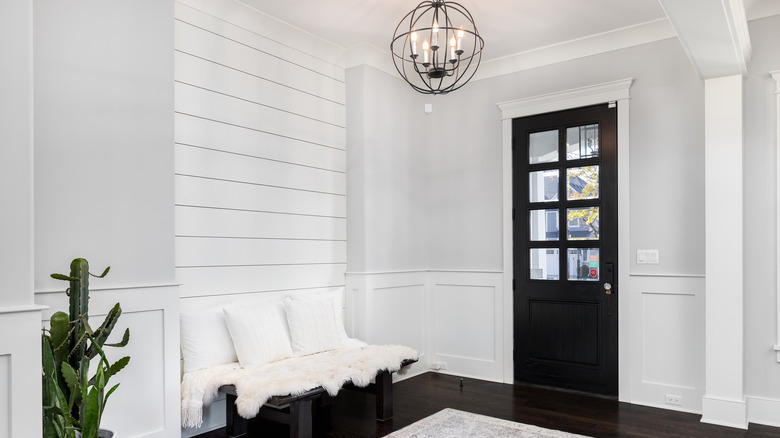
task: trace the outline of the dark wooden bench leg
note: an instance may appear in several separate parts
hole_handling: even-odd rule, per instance
[[[378,373],[375,380],[376,398],[376,412],[377,420],[384,421],[391,419],[393,416],[393,403],[392,380],[391,372],[383,371]]]
[[[230,394],[226,394],[226,434],[228,438],[239,438],[247,435],[248,424],[248,420],[240,416],[237,411],[236,403],[236,395]]]
[[[299,400],[290,404],[290,438],[312,438],[313,432],[312,399],[310,398]]]

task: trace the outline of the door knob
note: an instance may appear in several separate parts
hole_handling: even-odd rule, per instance
[[[607,283],[609,282],[603,284],[605,285],[603,286],[607,295],[610,295],[612,292],[612,287],[611,283]]]

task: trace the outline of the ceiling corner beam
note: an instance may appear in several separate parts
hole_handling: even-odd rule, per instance
[[[702,79],[708,79],[739,74],[747,76],[747,66],[752,56],[752,52],[743,0],[659,0],[683,47],[697,72]]]

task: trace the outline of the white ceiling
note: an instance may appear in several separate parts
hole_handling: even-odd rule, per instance
[[[485,42],[483,60],[490,60],[640,24],[667,19],[659,0],[462,0],[457,1],[470,11]],[[348,50],[367,43],[381,50],[389,50],[389,44],[398,23],[420,0],[297,0],[291,1],[269,0],[239,0],[246,4]],[[748,20],[780,14],[780,0],[743,0]]]

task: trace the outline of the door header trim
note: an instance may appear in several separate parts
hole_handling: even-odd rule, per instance
[[[562,109],[574,108],[599,104],[601,103],[629,99],[629,89],[634,81],[633,77],[620,80],[546,94],[498,103],[497,105],[502,112],[502,120],[511,119],[561,110]]]

